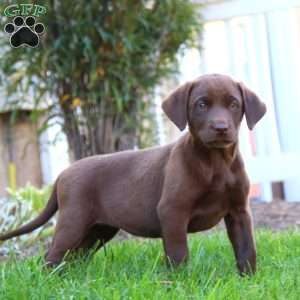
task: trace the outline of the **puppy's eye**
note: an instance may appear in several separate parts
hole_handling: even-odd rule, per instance
[[[230,104],[229,106],[231,110],[238,110],[240,107],[239,103],[235,100],[233,100]]]
[[[205,101],[201,100],[199,101],[198,101],[197,105],[200,110],[202,110],[202,111],[207,109],[208,105]]]

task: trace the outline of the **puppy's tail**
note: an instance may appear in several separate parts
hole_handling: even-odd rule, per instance
[[[45,224],[55,213],[58,209],[57,194],[57,180],[54,185],[52,193],[48,202],[46,206],[42,212],[35,219],[19,228],[1,235],[0,236],[0,241],[4,241],[8,239],[22,235],[31,232],[36,229]]]

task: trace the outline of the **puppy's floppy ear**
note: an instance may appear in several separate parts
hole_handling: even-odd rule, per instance
[[[266,106],[259,98],[255,93],[248,88],[242,83],[238,83],[238,85],[240,89],[242,95],[244,106],[245,115],[247,123],[249,129],[252,130],[257,122],[263,117],[266,112]]]
[[[187,113],[188,101],[189,97],[193,84],[193,82],[188,82],[174,90],[164,101],[162,104],[162,108],[165,113],[168,117],[181,131],[185,129],[187,122]]]

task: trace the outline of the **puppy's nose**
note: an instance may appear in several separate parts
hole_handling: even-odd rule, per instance
[[[228,131],[229,127],[227,122],[225,121],[214,121],[216,122],[212,122],[211,125],[212,129],[213,129],[218,133],[224,134]]]

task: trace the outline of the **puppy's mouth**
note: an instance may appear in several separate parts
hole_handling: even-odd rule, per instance
[[[233,133],[229,132],[225,134],[208,134],[208,132],[203,131],[205,132],[199,132],[198,136],[206,148],[215,148],[224,149],[230,147],[237,142],[237,136]]]
[[[223,140],[218,139],[216,140],[209,141],[205,143],[208,148],[227,148],[233,145],[231,144],[234,144],[234,141],[232,140],[223,139]]]

